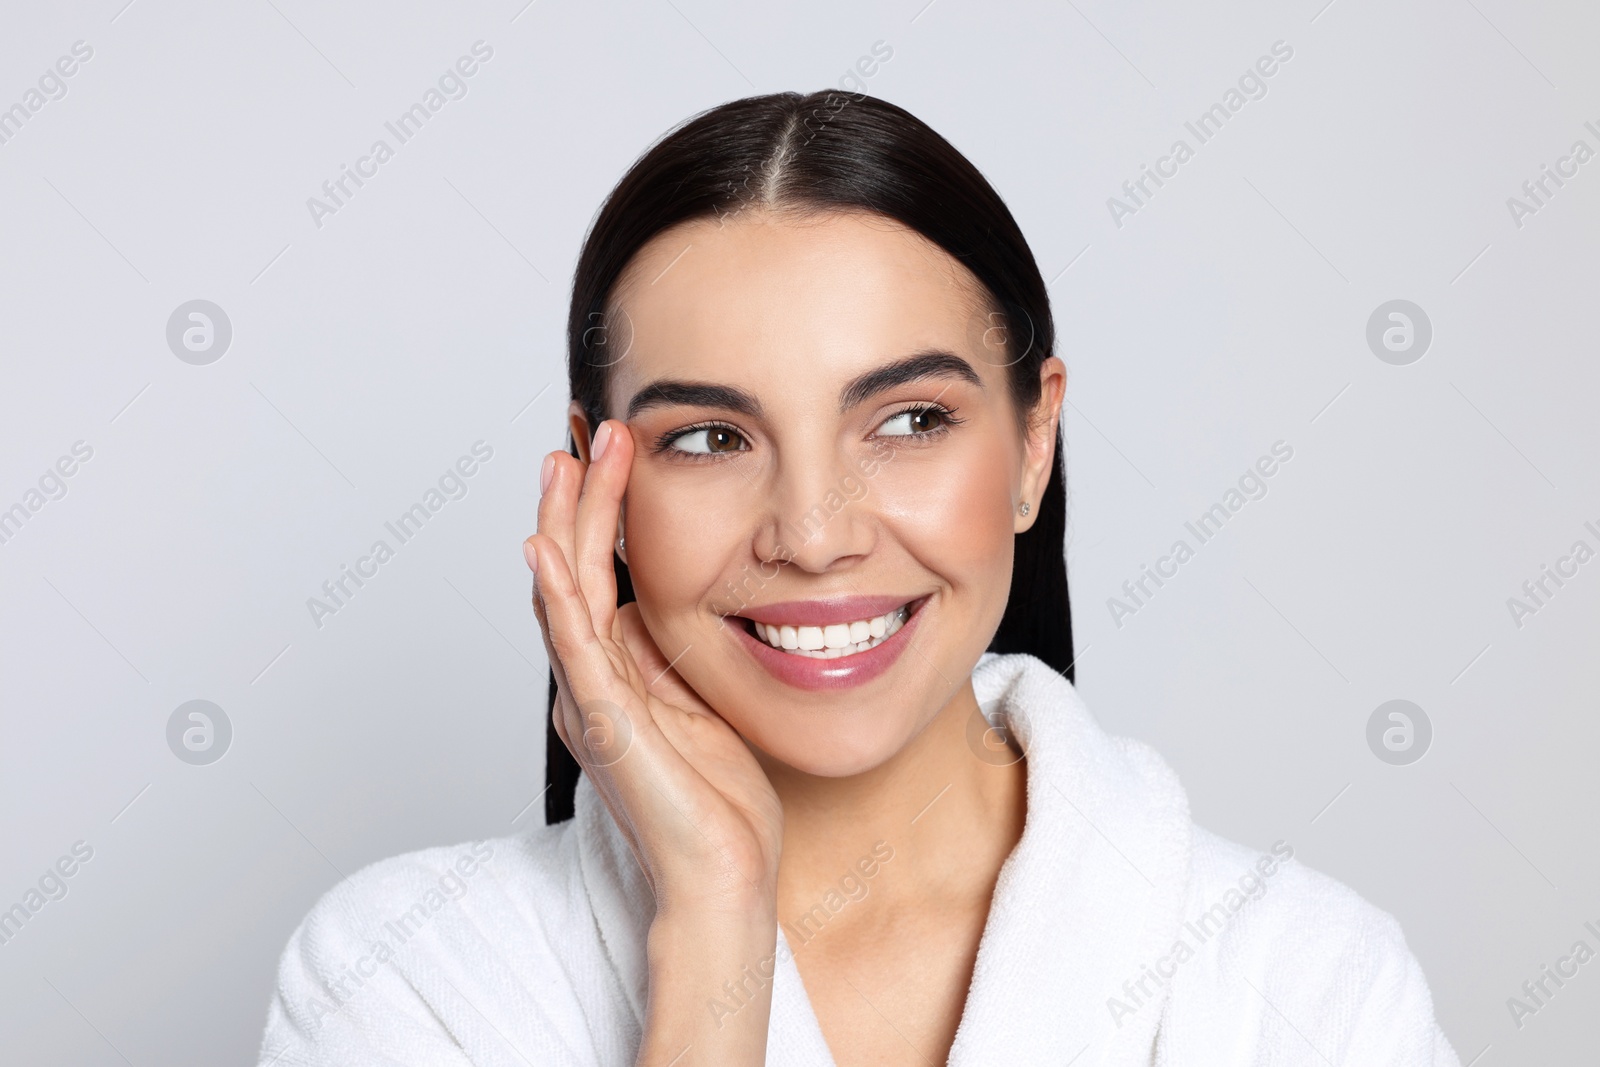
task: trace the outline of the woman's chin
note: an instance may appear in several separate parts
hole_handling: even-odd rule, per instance
[[[820,738],[813,733],[800,734],[790,728],[774,731],[739,732],[766,757],[795,772],[821,778],[846,778],[867,773],[885,764],[903,749],[915,731],[909,727],[905,730],[889,731],[878,729],[843,735],[837,730],[827,731],[828,737]]]

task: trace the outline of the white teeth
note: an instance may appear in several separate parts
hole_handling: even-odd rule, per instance
[[[909,614],[907,605],[886,614],[869,619],[824,626],[799,626],[752,623],[754,632],[771,646],[798,655],[830,659],[859,653],[874,647],[903,626]]]

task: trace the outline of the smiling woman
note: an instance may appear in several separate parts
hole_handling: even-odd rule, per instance
[[[262,1052],[262,1064],[1139,1064],[1458,1064],[1434,1021],[1427,985],[1395,922],[1332,879],[1298,866],[1284,841],[1264,856],[1195,827],[1177,777],[1148,746],[1104,734],[1076,694],[1064,553],[1065,496],[1059,419],[1066,383],[1044,284],[1021,230],[989,183],[947,141],[898,106],[856,95],[819,129],[804,124],[824,96],[787,93],[736,101],[692,118],[640,157],[600,210],[577,265],[569,314],[570,448],[544,458],[537,532],[523,544],[551,670],[545,828],[491,843],[496,862],[363,982],[360,1002],[329,1011],[330,982],[454,861],[443,848],[383,861],[333,889],[305,920],[285,951]],[[867,853],[881,858],[869,894],[834,889]]]

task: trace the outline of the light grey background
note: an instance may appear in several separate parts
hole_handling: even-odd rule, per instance
[[[1581,139],[1600,150],[1600,16],[1592,5],[1477,0],[1001,5],[962,0],[756,5],[687,1],[317,5],[301,0],[147,0],[27,5],[11,0],[0,36],[0,108],[16,103],[80,39],[94,54],[0,149],[0,509],[14,505],[80,439],[94,454],[0,550],[0,907],[10,907],[80,839],[94,855],[0,952],[0,1059],[10,1064],[171,1065],[254,1062],[277,956],[297,920],[340,875],[402,850],[512,832],[540,822],[545,668],[518,543],[533,527],[538,457],[564,443],[563,311],[579,243],[603,195],[646,145],[695,111],[752,92],[830,87],[881,40],[894,54],[863,83],[940,130],[987,174],[1018,217],[1050,285],[1068,369],[1069,554],[1082,691],[1106,726],[1151,742],[1180,772],[1200,823],[1258,848],[1279,839],[1401,920],[1461,1059],[1488,1066],[1574,1062],[1600,1038],[1600,961],[1590,962],[1519,1030],[1505,1001],[1600,922],[1596,710],[1600,561],[1591,561],[1519,628],[1506,601],[1600,523],[1595,322],[1600,159],[1589,162],[1519,227],[1506,202]],[[336,614],[315,625],[306,604],[480,440],[494,458]],[[1294,458],[1134,616],[1115,621],[1107,604],[1280,439]],[[480,39],[495,50],[468,85],[319,228],[306,205]],[[1116,226],[1106,200],[1155,159],[1280,39],[1294,55],[1137,213]],[[1425,708],[1435,735],[1420,763],[1388,766],[1366,747],[1368,716],[1396,697]],[[213,300],[232,320],[231,348],[210,366],[181,362],[166,345],[168,316],[192,299]],[[1367,348],[1367,317],[1392,298],[1421,305],[1435,334],[1421,361],[1394,367]],[[191,766],[167,748],[168,716],[195,698],[222,706],[234,732],[224,759]]]

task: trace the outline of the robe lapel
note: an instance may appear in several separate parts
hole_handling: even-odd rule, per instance
[[[641,1028],[648,998],[647,933],[655,912],[654,896],[638,863],[587,775],[580,775],[574,800],[574,827],[578,835],[579,866],[600,937],[610,964],[622,986],[637,1027]]]
[[[1022,838],[1001,870],[949,1064],[1072,1064],[1076,1067],[1147,1064],[1153,1060],[1156,1027],[1165,1004],[1166,988],[1149,968],[1170,951],[1178,937],[1188,879],[1191,826],[1187,799],[1174,773],[1145,745],[1105,734],[1065,678],[1031,655],[985,655],[973,675],[979,705],[1002,716],[1027,757],[1027,811]],[[1112,996],[1129,1008],[1112,1012]]]

